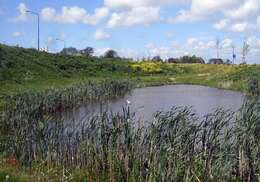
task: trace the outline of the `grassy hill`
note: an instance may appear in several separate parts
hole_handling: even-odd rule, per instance
[[[0,45],[0,96],[15,94],[28,91],[39,91],[51,88],[62,88],[71,84],[86,80],[98,80],[108,78],[114,79],[123,78],[134,80],[139,85],[151,85],[174,84],[182,83],[185,84],[197,84],[236,90],[245,90],[245,82],[249,77],[260,78],[260,65],[244,65],[238,66],[224,65],[180,64],[171,64],[148,62],[135,63],[126,60],[93,58],[66,56],[56,54],[40,53],[35,50],[8,46],[4,45]]]

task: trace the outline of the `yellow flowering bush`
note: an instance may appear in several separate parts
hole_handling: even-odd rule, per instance
[[[143,62],[141,63],[137,63],[132,65],[132,69],[135,71],[141,71],[147,73],[161,73],[162,71],[162,69],[160,63],[148,62]]]

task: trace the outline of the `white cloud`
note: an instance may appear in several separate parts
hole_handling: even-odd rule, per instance
[[[164,45],[162,46],[155,45],[154,43],[149,43],[145,45],[146,51],[146,56],[148,57],[159,56],[164,59],[166,59],[172,57],[179,57],[190,54],[189,53],[189,51],[187,49],[185,44],[179,44],[179,42],[175,42],[177,41],[171,43],[171,45],[167,46]],[[187,43],[191,44],[196,40],[192,38],[188,40],[187,39]]]
[[[175,42],[169,46],[156,46],[155,44],[151,43],[149,43],[145,46],[146,50],[146,56],[148,57],[159,56],[164,59],[166,59],[172,57],[180,57],[184,55],[188,55],[189,53],[185,48],[185,47],[181,45],[177,42]]]
[[[235,32],[260,31],[260,22],[258,25],[257,17],[260,13],[260,0],[235,0],[237,1],[231,0],[191,0],[190,9],[184,9],[180,10],[178,14],[174,17],[168,18],[168,22],[173,23],[182,22],[201,21],[205,21],[214,22],[213,27],[218,30],[225,30]]]
[[[256,49],[260,49],[260,39],[259,39],[254,36],[253,37],[249,37],[247,40],[247,42],[250,46],[252,48]]]
[[[193,45],[198,43],[198,39],[196,38],[189,38],[187,41],[187,45],[189,46],[193,46]]]
[[[191,49],[199,51],[205,51],[215,47],[216,44],[215,41],[203,41],[196,38],[189,38],[188,40],[187,38],[186,45],[186,49]]]
[[[102,40],[106,40],[111,38],[111,36],[107,33],[105,32],[101,29],[100,29],[96,31],[94,35],[95,40],[99,40],[97,41]]]
[[[127,11],[119,13],[113,13],[110,18],[107,24],[107,25],[109,28],[121,26],[127,26],[125,27],[136,25],[148,25],[155,22],[159,21],[161,19],[160,16],[160,8],[158,7],[137,7],[137,8]]]
[[[109,12],[109,9],[105,7],[101,7],[103,8],[96,8],[95,10],[95,14],[94,12],[93,18],[98,20],[103,19],[103,18],[108,16]]]
[[[241,3],[239,7],[237,7],[230,9],[225,10],[224,13],[226,16],[227,17],[234,19],[246,19],[250,17],[255,16],[258,12],[259,14],[260,6],[260,1],[258,0],[248,0],[243,3]]]
[[[155,47],[149,50],[148,51],[149,56],[156,56],[158,55],[164,59],[167,58],[171,57],[175,57],[180,56],[185,54],[186,53],[182,50],[173,49],[169,46],[170,47],[164,46],[160,46],[162,47]]]
[[[170,21],[174,22],[178,22],[193,21],[208,19],[211,17],[209,15],[213,14],[224,9],[229,8],[233,6],[237,3],[236,1],[228,0],[192,0],[190,10],[181,10],[177,16]]]
[[[105,7],[106,6],[110,8],[122,8],[131,9],[136,8],[141,6],[144,7],[157,6],[161,6],[171,4],[177,4],[184,3],[189,1],[191,0],[104,0]]]
[[[231,48],[233,44],[233,40],[228,38],[224,39],[221,43],[221,47],[224,49]]]
[[[170,5],[183,4],[188,2],[191,0],[104,0],[104,2],[105,6],[113,10],[124,10],[122,11],[117,11],[113,13],[108,22],[108,27],[113,28],[111,27],[125,26],[125,27],[137,25],[148,25],[159,21],[162,20],[160,11],[162,6]]]
[[[81,23],[95,25],[97,24],[104,18],[109,14],[109,12],[108,8],[104,7],[95,9],[95,10],[94,14],[88,14],[86,10],[83,8],[76,6],[69,7],[65,6],[64,6],[60,12],[58,12],[53,8],[48,7],[41,10],[41,16],[44,21],[52,21],[62,23]]]
[[[195,55],[200,56],[206,58],[211,58],[216,52],[216,41],[214,40],[202,40],[199,38],[193,37],[187,39],[186,42],[182,43],[175,42],[169,46],[156,46],[155,44],[151,43],[147,44],[145,47],[147,51],[147,56],[154,56],[159,55],[163,58],[176,57],[180,57],[186,55]],[[222,51],[223,51],[230,48],[233,44],[233,40],[228,38],[227,38],[222,41],[221,42]],[[229,55],[224,55],[224,52],[221,52],[223,57],[225,57]]]
[[[20,3],[16,9],[19,11],[19,15],[13,18],[11,18],[11,21],[16,22],[21,22],[26,21],[28,20],[28,16],[26,11],[29,9],[25,6],[27,5],[23,3]]]
[[[112,48],[106,47],[108,48],[96,48],[94,52],[95,57],[96,56],[100,56],[104,55],[105,52],[111,49]]]
[[[219,30],[223,30],[223,29],[227,28],[227,27],[229,24],[229,20],[227,19],[223,19],[213,25],[213,27]]]
[[[250,51],[248,57],[247,61],[248,60],[252,62],[252,60],[256,60],[254,61],[259,63],[259,59],[258,59],[260,55],[260,38],[258,38],[254,36],[251,36],[253,37],[249,37],[247,40],[247,44],[248,43],[250,47],[249,46]]]
[[[207,46],[210,48],[212,48],[216,47],[216,41],[211,41],[213,40],[207,42]]]
[[[137,56],[137,55],[136,51],[129,48],[122,48],[124,49],[119,49],[117,50],[120,57],[121,56],[127,58],[136,58]]]
[[[42,8],[41,14],[41,18],[46,21],[51,21],[55,18],[56,10],[53,8],[44,8],[43,10]]]
[[[14,37],[21,37],[23,34],[24,33],[18,32],[13,32],[12,35]]]
[[[225,30],[238,33],[246,32],[250,32],[257,33],[255,32],[260,31],[260,18],[258,17],[256,21],[256,22],[245,21],[239,22],[240,21],[236,21],[232,23],[231,24],[231,20],[227,20],[227,22],[222,22],[221,24],[221,21],[213,25],[213,27],[219,30]]]
[[[248,27],[248,23],[246,22],[240,22],[242,23],[237,23],[231,26],[230,29],[231,31],[236,32],[245,32],[246,31]]]
[[[260,13],[260,0],[240,0],[240,4],[233,8],[229,9],[225,9],[223,12],[224,16],[229,20],[230,25],[226,27],[225,26],[225,30],[229,30],[231,31],[240,33],[241,32],[251,32],[260,31],[260,23],[258,23],[258,17]]]
[[[184,10],[181,10],[179,11],[177,16],[172,18],[168,18],[168,22],[171,23],[183,22],[188,21],[196,21],[201,19],[202,18],[196,15],[197,16],[195,16],[189,12],[188,12]]]

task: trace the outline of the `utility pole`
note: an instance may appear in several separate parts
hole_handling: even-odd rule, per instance
[[[38,52],[40,49],[40,17],[39,13],[32,11],[28,10],[25,12],[30,13],[37,16],[37,24],[38,32],[37,30],[38,38]]]
[[[235,45],[232,45],[232,56],[233,60],[232,63],[235,64],[236,57],[235,50]]]
[[[244,41],[242,51],[242,63],[245,64],[246,64],[246,57],[250,50],[249,48],[251,47],[246,43],[248,42]]]
[[[216,39],[216,43],[217,55],[217,59],[219,59],[219,52],[220,46],[220,42],[219,38]]]

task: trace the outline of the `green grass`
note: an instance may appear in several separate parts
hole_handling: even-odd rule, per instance
[[[121,78],[130,79],[136,81],[140,86],[151,85],[178,84],[196,84],[214,87],[244,91],[245,89],[245,82],[251,75],[260,79],[260,65],[246,65],[240,66],[196,64],[170,64],[146,62],[136,63],[125,60],[103,59],[96,58],[76,57],[66,56],[44,53],[39,53],[35,50],[0,45],[0,98],[4,95],[11,95],[29,91],[40,91],[52,88],[62,88],[72,84],[88,80],[97,80],[107,78],[111,78],[116,79]]]
[[[183,64],[169,64],[149,62],[136,63],[125,60],[121,60],[63,56],[38,52],[34,50],[0,45],[0,106],[8,103],[3,112],[6,117],[0,125],[0,181],[28,181],[60,181],[61,179],[71,181],[108,181],[112,179],[116,181],[154,181],[162,179],[170,181],[192,181],[209,179],[213,181],[220,179],[228,181],[233,177],[238,181],[243,175],[234,173],[234,169],[238,169],[238,154],[247,151],[244,158],[251,158],[247,163],[253,166],[252,176],[257,178],[260,170],[259,166],[259,104],[245,106],[238,116],[226,111],[218,111],[200,121],[188,108],[173,108],[171,111],[155,115],[156,122],[150,125],[146,129],[142,128],[135,130],[131,122],[130,111],[125,110],[123,116],[115,113],[113,118],[105,114],[100,117],[89,121],[90,125],[81,131],[85,139],[79,139],[76,144],[72,135],[56,139],[55,134],[59,134],[59,127],[50,132],[54,135],[48,135],[48,120],[42,113],[44,111],[78,104],[84,99],[99,98],[104,95],[109,97],[126,93],[132,88],[131,80],[139,87],[155,85],[176,84],[194,84],[243,91],[247,90],[247,80],[254,80],[250,82],[254,91],[260,78],[260,65],[243,65],[239,66],[231,65]],[[5,160],[14,156],[18,163],[14,166],[8,166]],[[237,119],[235,128],[226,129],[233,119]],[[71,146],[77,144],[73,153],[66,146]],[[28,143],[28,138],[33,137],[35,143]],[[48,151],[44,148],[47,141]],[[8,102],[3,102],[5,98],[9,98]],[[78,161],[71,160],[78,157]],[[228,131],[225,134],[219,131]],[[49,140],[43,137],[50,136]],[[215,136],[226,136],[220,138]],[[53,142],[59,140],[58,144]],[[58,158],[56,154],[63,157]]]

